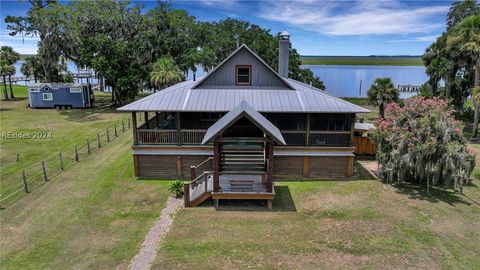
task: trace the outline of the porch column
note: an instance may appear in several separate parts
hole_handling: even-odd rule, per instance
[[[148,121],[148,112],[144,112],[144,121],[146,124]],[[148,124],[145,126],[148,128],[149,128]]]
[[[214,192],[218,192],[219,190],[219,171],[220,151],[220,147],[219,142],[215,139],[213,147],[213,188]]]
[[[182,144],[181,137],[181,119],[180,112],[176,112],[175,115],[175,122],[177,131],[176,135],[177,139],[177,145],[181,145]]]
[[[158,128],[159,124],[159,113],[157,112],[155,112],[156,125]]]
[[[134,145],[137,145],[138,144],[137,131],[137,125],[136,112],[132,112],[132,125],[133,135],[133,139]]]
[[[308,146],[309,146],[310,138],[309,140],[310,136],[310,115],[308,112],[306,115],[306,140],[305,145]]]
[[[267,190],[270,194],[273,190],[272,191],[273,175],[273,163],[274,157],[273,152],[274,148],[274,144],[272,141],[268,141],[266,144],[267,150],[267,158],[268,162],[267,167]]]

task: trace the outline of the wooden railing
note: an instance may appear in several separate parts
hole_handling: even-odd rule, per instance
[[[352,142],[352,136],[351,138],[352,133],[348,131],[338,131],[340,132],[334,131],[310,131],[309,144],[313,146],[351,146]]]
[[[287,145],[296,146],[300,146],[305,145],[306,141],[306,131],[281,131]]]
[[[136,131],[137,135],[138,144],[176,144],[177,142],[177,131],[175,130],[138,130]]]
[[[213,190],[213,179],[211,171],[205,171],[197,177],[192,181],[184,184],[184,203],[186,207],[191,206],[194,201],[200,198],[205,194]]]
[[[206,132],[206,130],[191,130],[183,129],[185,130],[181,130],[180,135],[181,133],[181,144],[201,144]]]
[[[157,130],[139,129],[136,131],[137,135],[138,144],[201,144],[206,131],[204,130],[182,130],[179,132],[176,130]]]

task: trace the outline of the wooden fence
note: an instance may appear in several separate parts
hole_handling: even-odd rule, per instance
[[[130,130],[132,123],[130,118],[122,120],[107,128],[103,131],[98,132],[93,136],[88,137],[83,141],[73,145],[70,152],[62,151],[54,153],[30,165],[20,169],[20,173],[10,175],[6,178],[2,178],[2,183],[16,183],[18,184],[9,185],[2,189],[0,195],[0,208],[3,208],[14,203],[24,196],[30,193],[41,186],[47,183],[63,172],[89,156],[99,151],[105,146]],[[16,159],[21,160],[21,155],[17,154]]]
[[[355,154],[358,155],[375,155],[376,153],[376,146],[371,140],[369,137],[355,136],[354,139]]]

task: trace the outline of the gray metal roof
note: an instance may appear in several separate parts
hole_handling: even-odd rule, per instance
[[[80,87],[88,85],[86,84],[67,83],[33,83],[28,85],[28,88],[42,88],[45,86],[47,86],[52,89],[64,88],[71,87]]]
[[[374,129],[375,128],[373,124],[369,123],[355,123],[354,125],[354,129],[356,130],[369,131]]]
[[[246,117],[259,128],[263,130],[268,136],[279,144],[286,145],[286,143],[279,129],[274,125],[267,119],[248,104],[246,101],[242,100],[238,105],[231,110],[216,122],[208,129],[203,139],[202,144],[205,144],[209,142],[214,138],[224,131],[242,117],[244,116]]]
[[[289,83],[295,90],[283,89],[262,88],[262,89],[247,87],[240,89],[229,89],[225,88],[221,89],[191,89],[198,82],[192,81],[188,81],[182,82],[155,93],[122,107],[117,110],[121,111],[169,111],[198,112],[227,112],[231,110],[243,100],[252,106],[257,112],[279,112],[292,113],[296,112],[325,113],[364,113],[369,112],[369,110],[328,94],[323,91],[304,83],[291,79],[287,79]]]

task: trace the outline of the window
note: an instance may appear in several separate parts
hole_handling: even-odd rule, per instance
[[[39,88],[30,88],[30,92],[39,92]]]
[[[251,66],[249,65],[237,65],[236,68],[236,85],[251,85]]]
[[[43,93],[43,94],[42,96],[44,101],[51,101],[53,100],[53,96],[52,93]]]
[[[70,93],[81,93],[82,91],[82,89],[80,88],[70,88]]]
[[[201,113],[200,116],[200,121],[214,122],[221,118],[222,117],[221,113]]]

